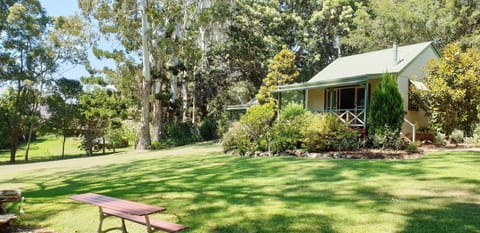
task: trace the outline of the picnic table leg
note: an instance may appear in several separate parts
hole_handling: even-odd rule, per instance
[[[149,215],[145,215],[146,224],[147,230],[148,233],[150,233],[154,232],[154,228],[153,230],[150,224],[150,222]]]
[[[122,223],[122,231],[123,233],[127,233],[126,224],[125,226],[125,221],[122,217],[121,219]]]
[[[114,230],[121,230],[122,232],[123,233],[128,233],[127,228],[126,230],[125,220],[122,218],[120,218],[122,222],[122,226],[120,227],[113,227],[105,230],[101,230],[103,229],[103,222],[106,218],[111,216],[111,215],[104,213],[102,207],[99,207],[99,220],[98,233],[105,233]]]
[[[104,231],[102,231],[102,227],[104,219],[107,217],[103,212],[103,211],[102,207],[99,207],[99,220],[98,233],[104,233]]]

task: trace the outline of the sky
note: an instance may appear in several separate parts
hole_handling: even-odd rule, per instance
[[[72,15],[76,13],[80,13],[80,9],[78,8],[78,4],[77,0],[39,0],[42,6],[46,11],[48,16],[65,16]],[[64,65],[60,68],[59,77],[63,77],[71,79],[78,79],[82,76],[87,76],[89,75],[83,66]],[[97,68],[101,68],[107,66],[113,67],[113,61],[100,60],[96,59],[90,51],[89,59],[93,67]],[[100,42],[100,46],[107,46],[108,48],[108,43],[104,42]]]

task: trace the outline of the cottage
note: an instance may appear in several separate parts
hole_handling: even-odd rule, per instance
[[[282,86],[277,89],[281,105],[291,102],[301,102],[309,109],[314,112],[328,112],[336,114],[341,120],[353,127],[366,129],[368,105],[372,92],[379,84],[384,73],[391,73],[397,77],[399,89],[404,101],[405,117],[405,123],[402,129],[403,133],[414,137],[415,127],[422,127],[427,125],[427,119],[425,113],[409,102],[409,91],[412,86],[419,89],[424,89],[423,80],[427,73],[425,68],[430,59],[439,59],[440,55],[431,41],[405,46],[393,46],[393,48],[370,52],[338,58],[308,81],[309,82]]]

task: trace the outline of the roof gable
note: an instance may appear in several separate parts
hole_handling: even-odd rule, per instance
[[[386,49],[349,56],[338,58],[308,81],[308,83],[325,82],[337,81],[355,77],[372,75],[386,73],[386,72],[393,73],[399,73],[412,62],[429,47],[433,48],[436,51],[431,42],[423,42],[425,43],[412,44],[414,45],[401,46],[397,48],[397,63],[394,62],[394,52],[393,48]]]

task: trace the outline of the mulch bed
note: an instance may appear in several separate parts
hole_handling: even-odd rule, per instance
[[[425,156],[424,152],[411,153],[405,152],[407,151],[379,150],[370,149],[368,150],[353,151],[341,152],[337,152],[315,153],[307,153],[306,157],[314,158],[327,159],[370,159],[391,160],[415,159],[420,158]]]

